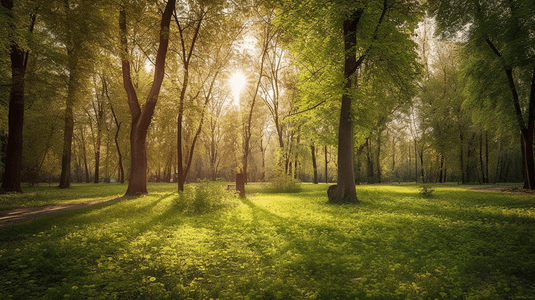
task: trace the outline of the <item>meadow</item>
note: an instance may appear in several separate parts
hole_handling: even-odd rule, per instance
[[[151,184],[147,196],[124,198],[0,229],[0,299],[535,299],[535,196],[473,191],[456,185],[435,186],[431,197],[421,197],[417,185],[368,185],[356,186],[360,204],[338,206],[327,204],[326,185],[303,184],[300,193],[269,193],[266,185],[255,183],[247,185],[248,198],[241,199],[224,191],[225,183],[201,183],[190,185],[184,193],[179,195],[174,184]],[[0,209],[94,199],[118,198],[127,187],[119,184],[88,184],[61,191],[54,187],[25,188],[24,195],[0,195]]]

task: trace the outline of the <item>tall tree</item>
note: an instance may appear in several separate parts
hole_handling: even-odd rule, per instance
[[[165,73],[165,63],[169,41],[170,23],[174,8],[177,0],[169,0],[166,5],[161,18],[159,36],[159,45],[156,57],[154,72],[154,79],[145,104],[141,109],[138,99],[131,77],[130,63],[128,59],[128,46],[127,15],[126,10],[127,2],[121,2],[119,18],[119,26],[121,33],[120,41],[122,50],[121,57],[123,76],[123,84],[127,94],[128,102],[132,118],[131,125],[130,141],[131,151],[131,164],[128,188],[125,195],[147,194],[147,186],[146,188],[147,177],[147,167],[146,144],[147,133],[156,104]]]
[[[17,16],[14,15],[14,0],[1,0],[2,6],[7,12],[7,23],[9,27],[9,46],[11,65],[11,77],[12,79],[9,100],[8,125],[8,139],[5,160],[5,166],[4,179],[2,183],[2,192],[22,192],[20,184],[22,165],[23,141],[24,105],[25,83],[25,77],[26,69],[28,64],[29,50],[24,49],[20,44],[28,41],[19,40],[17,32],[22,24],[17,21]],[[31,22],[28,27],[28,34],[33,32],[37,14],[37,6],[31,14]]]
[[[414,92],[412,86],[417,70],[415,46],[410,37],[421,14],[419,2],[410,0],[406,1],[375,0],[363,1],[337,1],[317,0],[306,6],[300,5],[293,1],[288,1],[281,19],[281,23],[292,38],[293,50],[298,59],[303,59],[305,66],[302,70],[312,76],[329,76],[328,86],[324,86],[325,90],[334,90],[334,94],[341,98],[338,131],[338,164],[337,185],[329,189],[329,202],[337,204],[358,202],[355,187],[353,162],[354,128],[364,129],[372,124],[365,124],[365,117],[358,114],[366,112],[356,110],[357,102],[362,108],[372,104],[370,100],[367,104],[365,99],[373,99],[371,93],[367,95],[366,87],[376,80],[389,82],[391,87],[395,87],[391,92],[410,95]],[[319,68],[315,61],[326,62]],[[354,124],[355,119],[361,124]]]
[[[492,106],[496,108],[495,114],[500,115],[505,111],[498,111],[502,101],[510,103],[507,112],[513,115],[521,137],[520,142],[524,155],[525,174],[526,174],[525,188],[535,189],[535,171],[533,143],[535,116],[535,53],[533,49],[535,38],[533,34],[535,9],[535,2],[528,0],[492,1],[485,2],[460,0],[450,1],[429,1],[434,14],[436,15],[442,37],[449,39],[456,39],[458,32],[464,32],[465,48],[465,54],[468,58],[466,69],[468,77],[468,89],[472,103],[478,103],[481,108]]]

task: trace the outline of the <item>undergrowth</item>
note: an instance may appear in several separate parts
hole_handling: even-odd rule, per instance
[[[237,205],[238,202],[236,194],[228,191],[224,188],[224,183],[212,183],[204,180],[194,185],[186,185],[184,191],[178,193],[178,197],[175,198],[175,205],[178,210],[189,215],[199,215],[224,209],[231,208]]]
[[[180,196],[174,191],[176,185],[149,186],[150,194],[143,197],[134,197],[69,212],[0,230],[0,299],[449,299],[534,299],[535,257],[535,207],[532,196],[468,191],[448,186],[434,186],[433,201],[418,197],[419,186],[362,185],[356,188],[361,204],[337,206],[327,204],[326,193],[327,185],[302,184],[303,192],[288,194],[268,194],[268,184],[248,183],[247,199],[230,198],[231,206],[217,205],[204,212],[201,207],[206,199],[221,192],[210,183],[200,183],[198,189],[191,187]],[[106,184],[94,187],[105,195]],[[185,198],[191,204],[179,206]]]
[[[302,191],[301,182],[296,178],[291,175],[289,175],[284,172],[275,172],[275,174],[271,176],[270,182],[268,186],[266,191],[272,193],[297,193]]]

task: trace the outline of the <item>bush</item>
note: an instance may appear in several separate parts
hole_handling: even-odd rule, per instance
[[[187,214],[196,215],[204,214],[224,209],[233,207],[236,205],[237,201],[236,195],[225,190],[222,184],[214,182],[212,183],[206,180],[203,180],[194,185],[187,185],[184,191],[179,193],[179,195],[176,201],[176,205],[179,210]]]
[[[419,196],[422,198],[432,198],[433,196],[434,189],[429,188],[426,186],[421,186],[421,188],[419,192]]]
[[[270,181],[270,186],[269,184],[268,192],[275,193],[296,193],[302,191],[301,182],[297,179],[292,176],[280,171],[274,174]]]

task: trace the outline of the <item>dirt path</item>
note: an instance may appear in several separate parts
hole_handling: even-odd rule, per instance
[[[50,215],[56,214],[63,211],[68,211],[78,209],[85,207],[108,202],[117,201],[122,198],[113,198],[109,199],[74,203],[63,204],[24,208],[5,210],[0,210],[0,228],[12,225],[37,219],[43,218]]]
[[[535,195],[535,190],[530,190],[518,188],[505,188],[493,186],[485,186],[487,187],[482,187],[472,188],[472,190],[484,192],[497,192],[501,193],[518,194],[531,194]]]

